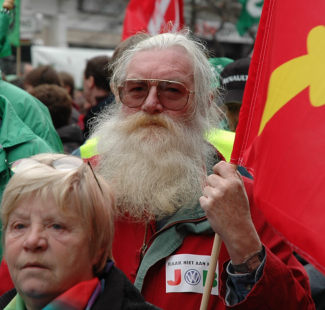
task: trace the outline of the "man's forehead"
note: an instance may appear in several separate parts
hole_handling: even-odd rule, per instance
[[[158,50],[156,49],[137,52],[131,59],[126,71],[126,78],[151,78],[164,79],[182,82],[194,79],[193,78],[193,67],[189,57],[183,49],[177,48],[170,48],[172,49]]]

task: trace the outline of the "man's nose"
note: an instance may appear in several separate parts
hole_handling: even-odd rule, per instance
[[[144,102],[141,107],[141,110],[150,114],[158,114],[162,112],[163,111],[163,107],[160,102],[158,96],[157,90],[157,86],[155,85],[154,85],[149,88],[149,92]]]
[[[39,251],[43,251],[47,249],[48,243],[47,239],[47,235],[45,231],[45,228],[40,225],[32,225],[29,229],[25,236],[26,238],[24,242],[23,246],[26,251],[33,251],[31,252]]]

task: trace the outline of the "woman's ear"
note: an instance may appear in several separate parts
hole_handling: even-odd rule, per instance
[[[92,266],[96,266],[101,258],[102,255],[104,251],[104,249],[101,249],[101,250],[97,252],[94,256],[92,260]]]

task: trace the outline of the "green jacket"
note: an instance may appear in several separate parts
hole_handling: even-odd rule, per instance
[[[53,125],[51,117],[47,107],[41,102],[27,92],[7,82],[2,80],[1,73],[0,71],[0,94],[5,97],[9,100],[18,117],[30,128],[33,133],[44,140],[45,143],[46,141],[54,151],[58,153],[63,153],[63,148],[62,143]]]
[[[2,122],[0,129],[0,202],[5,187],[10,178],[9,168],[9,164],[19,159],[24,158],[40,153],[56,152],[57,150],[51,147],[51,145],[45,140],[35,134],[17,114],[13,106],[8,99],[1,95],[0,96],[0,118]],[[34,115],[35,118],[40,119],[35,113],[35,109],[30,105],[29,108],[30,114]],[[0,247],[0,254],[2,257],[2,250]]]

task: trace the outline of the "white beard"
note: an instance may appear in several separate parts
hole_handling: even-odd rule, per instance
[[[138,112],[129,116],[123,116],[121,110],[105,112],[96,126],[92,136],[99,137],[97,149],[100,155],[99,166],[99,173],[117,188],[118,208],[122,217],[127,214],[135,220],[154,219],[160,219],[173,214],[182,207],[192,208],[198,203],[198,199],[202,194],[202,190],[205,185],[207,163],[211,163],[214,151],[203,139],[202,131],[194,120],[186,121],[174,120],[164,114],[151,116],[143,112]]]

